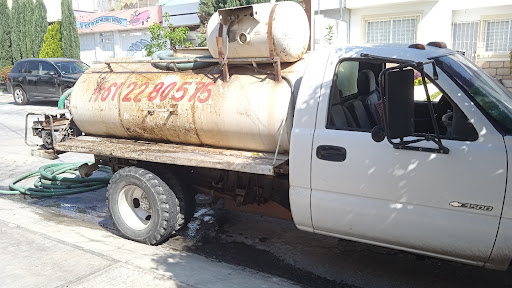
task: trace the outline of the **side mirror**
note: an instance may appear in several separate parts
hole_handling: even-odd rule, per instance
[[[54,71],[50,71],[45,74],[52,76],[57,76],[57,73]]]
[[[384,76],[384,98],[387,120],[387,136],[389,140],[407,137],[414,135],[414,73],[413,69],[406,69],[402,70],[394,70],[386,72]]]

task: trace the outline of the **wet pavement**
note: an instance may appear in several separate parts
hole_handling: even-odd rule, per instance
[[[195,215],[188,227],[159,247],[168,251],[180,251],[204,256],[208,259],[243,267],[288,279],[305,287],[512,287],[512,270],[501,272],[426,257],[422,257],[407,253],[300,231],[296,229],[292,222],[208,207],[198,207]],[[0,189],[6,189],[10,179],[28,171],[36,169],[45,164],[59,162],[83,162],[92,160],[92,156],[69,153],[63,154],[58,160],[47,160],[30,156],[30,148],[23,143],[24,123],[24,116],[26,112],[34,110],[42,111],[57,103],[49,102],[37,103],[27,106],[14,106],[10,96],[0,94],[0,157],[3,161],[0,167]],[[72,225],[65,219],[73,219],[72,226],[82,222],[84,226],[90,225],[104,230],[113,235],[118,234],[111,220],[106,204],[106,188],[97,191],[63,197],[45,198],[33,198],[22,196],[0,196],[2,198],[28,205],[42,211],[43,218],[57,225]],[[38,139],[31,138],[35,143]]]

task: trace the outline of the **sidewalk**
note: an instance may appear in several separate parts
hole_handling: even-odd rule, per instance
[[[89,223],[44,211],[34,207],[0,197],[0,265],[0,287],[175,287],[297,287],[283,279],[240,267],[221,263],[196,255],[172,250],[158,246],[148,246],[124,239]]]

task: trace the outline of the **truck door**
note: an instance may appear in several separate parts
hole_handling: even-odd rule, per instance
[[[336,73],[326,73],[324,83],[332,83],[332,88],[322,89],[313,143],[311,177],[311,209],[313,228],[316,232],[416,252],[474,263],[483,263],[489,258],[496,235],[505,191],[507,164],[503,138],[444,73],[439,73],[439,82],[444,92],[443,97],[468,116],[476,130],[473,139],[458,139],[445,135],[442,143],[450,149],[449,154],[394,149],[387,141],[378,143],[373,141],[370,132],[375,125],[382,121],[379,113],[380,93],[374,73],[386,65],[361,62],[365,60],[351,59],[331,68]],[[430,142],[421,142],[420,146],[433,148],[438,146]]]

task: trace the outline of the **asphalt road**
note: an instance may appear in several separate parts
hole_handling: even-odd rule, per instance
[[[204,207],[199,207],[188,229],[184,231],[161,246],[170,251],[187,251],[226,263],[233,264],[282,277],[295,282],[304,287],[512,287],[512,270],[501,272],[430,258],[364,244],[303,232],[296,229],[292,222]],[[42,111],[56,106],[56,102],[31,103],[27,106],[15,106],[10,95],[0,94],[0,158],[3,162],[0,166],[0,189],[5,189],[8,185],[9,180],[18,175],[37,168],[46,163],[57,162],[74,162],[91,161],[93,156],[69,153],[63,154],[58,160],[47,160],[30,156],[30,148],[24,144],[24,116],[29,111]],[[77,222],[100,227],[115,235],[116,233],[106,207],[105,189],[97,191],[71,196],[46,199],[34,199],[18,196],[0,196],[6,199],[22,202],[47,212],[51,215],[63,215],[81,220]],[[37,142],[37,138],[30,138],[32,142]]]

